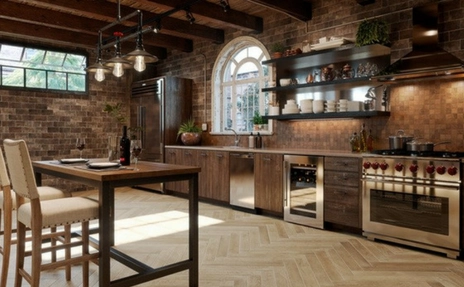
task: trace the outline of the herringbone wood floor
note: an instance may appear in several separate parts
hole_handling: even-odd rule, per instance
[[[235,287],[336,286],[421,286],[464,286],[464,262],[428,253],[382,243],[373,242],[359,236],[325,231],[297,225],[272,218],[246,213],[212,205],[200,203],[200,287]],[[187,202],[183,199],[131,189],[118,189],[116,196],[116,243],[119,249],[154,266],[160,266],[187,258]],[[41,286],[81,286],[81,277],[80,266],[73,266],[73,281],[65,282],[63,270],[43,273]],[[188,272],[182,272],[140,286],[188,286]],[[128,275],[130,271],[114,262],[112,268],[113,279]],[[98,266],[91,264],[91,286],[98,286]],[[13,286],[14,249],[9,279],[9,286]]]

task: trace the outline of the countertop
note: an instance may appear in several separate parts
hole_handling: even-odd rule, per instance
[[[361,158],[364,153],[355,153],[350,151],[344,150],[334,150],[312,149],[305,149],[283,148],[261,148],[259,149],[255,148],[239,147],[237,148],[233,146],[194,146],[172,145],[168,145],[164,148],[187,149],[208,150],[223,151],[234,152],[257,153],[272,153],[290,155],[298,155],[321,156],[331,156],[350,157]]]

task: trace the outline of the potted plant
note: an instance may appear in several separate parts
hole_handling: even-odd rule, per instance
[[[370,20],[365,20],[361,22],[358,28],[356,35],[356,46],[360,47],[361,46],[376,44],[386,45],[386,46],[390,45],[389,32],[388,26],[386,22],[382,20],[376,19]]]
[[[255,111],[253,118],[253,124],[254,124],[253,128],[256,132],[257,131],[261,130],[264,123],[264,121],[262,117],[259,113],[258,111]]]
[[[191,117],[190,119],[180,125],[177,136],[179,137],[179,135],[181,140],[184,145],[198,145],[201,141],[201,133],[202,131],[200,127],[196,125],[194,121]]]
[[[272,55],[271,57],[275,59],[277,58],[281,58],[285,50],[285,46],[282,43],[278,42],[279,43],[275,43],[272,45],[270,50],[271,50]]]

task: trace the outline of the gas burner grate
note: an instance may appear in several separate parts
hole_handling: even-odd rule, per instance
[[[464,158],[464,152],[460,152],[440,151],[417,151],[397,150],[375,150],[370,153],[379,155],[396,156],[412,156],[425,157],[446,158]]]

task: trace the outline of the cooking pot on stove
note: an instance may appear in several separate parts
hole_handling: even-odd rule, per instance
[[[413,140],[406,143],[407,149],[409,151],[427,152],[431,152],[433,151],[435,146],[438,145],[443,144],[447,144],[451,142],[447,141],[435,143],[431,142],[425,142],[417,140]]]
[[[406,143],[409,142],[413,140],[413,137],[411,136],[407,136],[405,135],[403,130],[398,130],[396,136],[389,136],[389,146],[391,150],[405,150],[406,148]]]

